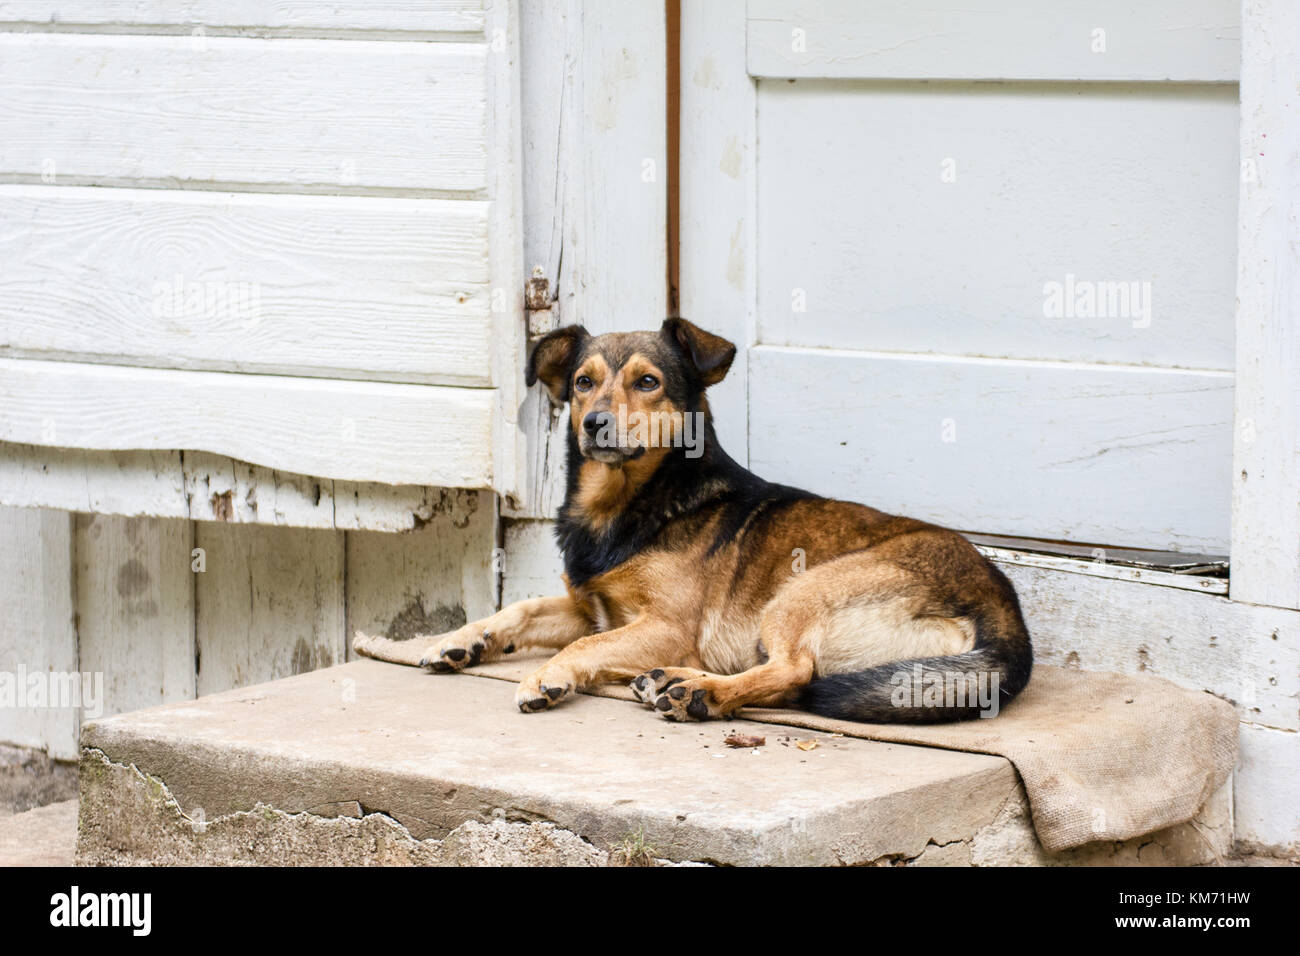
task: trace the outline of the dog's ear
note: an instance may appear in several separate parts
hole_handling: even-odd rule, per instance
[[[720,382],[728,372],[736,353],[736,346],[726,339],[703,330],[683,318],[674,317],[665,320],[661,331],[671,342],[675,342],[686,354],[699,374],[703,385],[707,387]]]
[[[533,348],[527,362],[525,374],[526,385],[531,386],[540,380],[546,388],[552,402],[557,407],[563,405],[570,397],[570,378],[574,364],[583,343],[591,336],[582,325],[570,325],[552,331],[539,340]]]

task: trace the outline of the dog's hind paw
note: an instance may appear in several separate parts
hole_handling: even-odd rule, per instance
[[[680,682],[682,678],[678,677],[670,677],[664,669],[656,668],[637,677],[628,685],[637,700],[648,706],[653,706],[658,697],[667,687]]]
[[[654,710],[667,720],[676,721],[695,721],[728,716],[718,704],[713,694],[700,679],[671,680],[664,690],[655,697],[652,705]]]

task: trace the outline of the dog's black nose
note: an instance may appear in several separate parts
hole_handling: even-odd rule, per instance
[[[608,423],[613,424],[613,414],[606,411],[604,412],[591,412],[584,417],[582,424],[585,431],[591,436],[595,436],[598,431]]]

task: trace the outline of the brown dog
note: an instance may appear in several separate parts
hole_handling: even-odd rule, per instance
[[[551,708],[585,686],[627,679],[638,697],[668,719],[687,720],[729,715],[744,705],[798,705],[824,715],[871,721],[936,722],[992,714],[1026,685],[1032,666],[1031,642],[1009,580],[960,535],[932,525],[763,481],[732,460],[716,442],[704,389],[724,379],[735,355],[735,345],[676,317],[658,331],[593,335],[575,325],[544,336],[529,355],[527,382],[542,381],[555,405],[570,404],[567,491],[556,529],[565,564],[566,596],[522,601],[446,635],[411,640],[410,645],[357,635],[356,648],[367,655],[448,673],[531,646],[559,651],[519,686],[515,701],[525,713]]]

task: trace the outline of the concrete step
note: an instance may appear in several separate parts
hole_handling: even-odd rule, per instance
[[[513,864],[706,863],[740,865],[1154,863],[1204,863],[1224,846],[1214,834],[1231,834],[1226,792],[1213,799],[1196,822],[1124,844],[1091,845],[1059,856],[1046,854],[1034,837],[1023,790],[1005,758],[839,737],[741,720],[702,724],[672,724],[629,702],[582,695],[549,713],[523,715],[514,708],[512,683],[468,675],[439,676],[376,661],[357,661],[284,680],[100,720],[82,729],[80,862],[91,864]],[[729,732],[765,736],[762,747],[732,750],[723,743]]]

